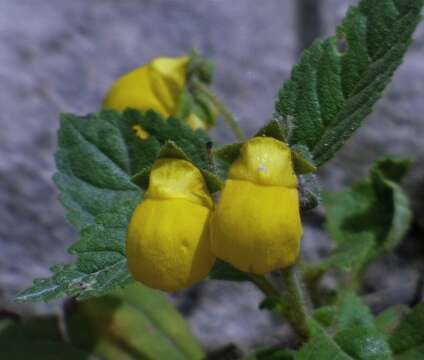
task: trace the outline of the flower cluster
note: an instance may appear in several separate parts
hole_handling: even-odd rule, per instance
[[[186,288],[206,277],[218,257],[242,271],[257,274],[262,274],[292,265],[298,257],[302,232],[299,210],[299,199],[297,179],[293,169],[292,155],[288,145],[274,138],[262,136],[247,140],[241,147],[239,157],[232,163],[219,201],[215,204],[200,170],[187,160],[168,158],[158,159],[154,164],[150,174],[149,184],[143,200],[136,209],[129,224],[126,247],[129,269],[135,279],[153,288],[170,291]],[[122,77],[112,86],[104,101],[104,107],[121,111],[128,106],[144,110],[153,109],[165,116],[169,116],[177,111],[179,99],[185,85],[189,58],[160,58]],[[199,117],[198,122],[190,123],[190,116],[185,120],[195,128],[207,123]],[[144,140],[148,135],[141,129],[136,129],[139,137]]]

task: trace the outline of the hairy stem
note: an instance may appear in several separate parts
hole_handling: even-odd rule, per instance
[[[286,306],[285,316],[295,331],[301,338],[306,339],[309,337],[309,331],[307,323],[307,306],[302,286],[295,266],[290,267],[281,270],[282,279],[284,283],[286,292]]]
[[[237,121],[230,111],[227,108],[218,98],[207,86],[197,79],[193,79],[192,84],[196,90],[200,92],[210,100],[217,108],[221,114],[223,118],[229,126],[237,140],[241,142],[245,141],[245,137],[239,126]]]
[[[262,291],[264,295],[271,298],[278,299],[280,298],[280,294],[274,287],[264,276],[256,275],[251,274],[250,276],[252,283],[253,283]]]

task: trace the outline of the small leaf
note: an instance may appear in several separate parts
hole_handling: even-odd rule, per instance
[[[21,323],[10,320],[0,320],[0,338],[1,358],[6,360],[19,360],[23,359],[40,360],[55,360],[59,359],[68,360],[86,360],[91,359],[91,355],[73,347],[63,341],[60,331],[58,317],[46,316],[48,317],[36,317],[25,322]]]
[[[315,165],[319,166],[329,160],[350,137],[368,115],[390,81],[394,72],[398,67],[411,42],[412,36],[420,19],[420,14],[423,4],[423,0],[410,0],[406,1],[396,0],[362,0],[357,7],[351,7],[337,31],[337,36],[315,42],[312,47],[305,51],[297,65],[293,69],[290,80],[286,82],[280,91],[276,107],[277,114],[283,118],[288,132],[289,146],[298,145],[306,146],[312,155]],[[346,51],[340,52],[337,48],[337,41],[345,43]]]
[[[305,278],[309,281],[314,281],[330,270],[335,268],[347,271],[357,272],[360,268],[360,266],[366,262],[374,246],[374,242],[372,236],[366,233],[364,237],[356,241],[343,244],[339,246],[327,257],[316,263],[308,264],[305,265],[303,271]]]
[[[405,305],[396,305],[385,310],[376,317],[375,322],[377,327],[382,333],[386,334],[386,338],[392,335],[394,331],[398,326],[401,321],[409,311],[409,308]]]
[[[91,351],[105,359],[163,359],[188,360],[203,359],[204,355],[189,329],[186,322],[162,293],[137,283],[103,297],[90,299],[70,306],[66,314],[66,324],[71,343],[79,348]]]
[[[321,188],[318,182],[317,178],[315,174],[310,173],[308,174],[300,175],[298,178],[299,182],[299,186],[300,206],[301,210],[304,212],[311,210],[319,205],[321,201]]]
[[[267,297],[259,304],[259,309],[262,310],[266,310],[273,311],[280,314],[283,313],[284,307],[281,298]]]
[[[294,357],[295,360],[325,359],[338,360],[352,360],[339,346],[325,331],[322,327],[315,322],[310,321],[310,327],[312,331],[310,340],[306,343]]]
[[[412,360],[424,358],[424,303],[418,305],[403,319],[390,338],[389,342],[397,360]]]
[[[351,359],[366,360],[388,360],[392,359],[391,349],[385,340],[383,335],[373,328],[358,325],[342,330],[335,334],[334,339],[344,352],[349,355]]]
[[[326,328],[330,326],[334,321],[337,315],[337,308],[334,306],[322,306],[314,311],[313,315],[313,319],[319,323],[322,326]]]
[[[376,328],[364,325],[357,325],[343,326],[342,330],[338,330],[332,338],[317,322],[310,320],[309,324],[311,331],[311,338],[301,349],[295,356],[295,360],[323,359],[342,360],[388,360],[392,359],[391,352],[389,347],[383,336]]]
[[[347,292],[339,299],[337,307],[338,307],[336,321],[335,325],[338,331],[340,331],[358,326],[376,329],[374,318],[369,309],[363,302],[360,298],[353,293]]]
[[[336,252],[341,249],[358,248],[356,269],[359,269],[367,263],[397,246],[407,232],[412,216],[408,199],[398,183],[386,178],[379,169],[385,162],[380,161],[371,171],[371,176],[338,193],[332,194],[324,194],[323,198],[327,213],[326,227],[330,235],[336,242],[338,246]],[[401,172],[395,169],[393,162],[391,168],[391,173],[401,174]],[[365,257],[361,250],[361,246],[369,252]],[[405,164],[399,163],[400,168]]]
[[[390,156],[386,156],[378,160],[374,165],[372,171],[376,171],[380,172],[382,176],[396,183],[400,183],[407,174],[413,161],[414,160],[410,157]]]
[[[230,264],[219,259],[218,258],[214,265],[209,274],[210,279],[218,280],[239,281],[250,281],[251,279],[249,275],[235,268]]]

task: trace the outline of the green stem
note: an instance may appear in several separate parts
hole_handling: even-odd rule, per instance
[[[282,279],[284,283],[286,292],[286,300],[287,310],[285,314],[286,317],[289,322],[298,335],[304,339],[309,338],[309,331],[307,323],[307,308],[302,286],[298,277],[295,265],[281,270]]]
[[[238,141],[243,142],[245,141],[245,137],[239,126],[237,121],[230,111],[226,107],[210,89],[204,84],[200,81],[196,79],[192,79],[191,82],[194,87],[211,101],[217,108],[221,114],[223,118],[229,126]]]
[[[250,274],[251,281],[263,292],[265,296],[276,299],[280,299],[280,295],[279,293],[267,279],[263,276],[258,275]]]

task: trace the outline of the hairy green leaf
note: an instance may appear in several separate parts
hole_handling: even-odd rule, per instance
[[[389,342],[395,355],[396,360],[416,360],[424,358],[424,303],[421,303],[414,308],[400,323],[389,340]]]
[[[70,253],[78,257],[76,263],[52,267],[53,277],[46,279],[35,279],[33,286],[17,296],[17,301],[45,301],[74,295],[80,299],[105,294],[117,286],[130,283],[132,278],[128,271],[125,253],[125,242],[128,224],[133,211],[143,197],[143,190],[134,183],[141,183],[140,179],[148,177],[148,172],[156,158],[160,155],[161,148],[165,148],[164,152],[169,150],[169,144],[174,144],[196,165],[202,169],[206,169],[207,163],[206,143],[210,141],[204,133],[194,131],[176,119],[163,120],[159,115],[153,112],[142,113],[135,110],[127,110],[123,115],[114,111],[104,111],[83,117],[67,114],[63,115],[59,132],[59,150],[56,155],[57,173],[54,179],[60,191],[60,199],[67,210],[67,217],[80,233],[80,240],[70,248]],[[140,126],[151,135],[147,140],[141,140],[134,133],[132,128],[136,125]]]
[[[329,318],[323,317],[328,327],[328,320],[332,318],[333,322],[331,329],[332,334],[326,332],[326,330],[314,320],[310,319],[309,324],[311,332],[311,339],[306,343],[295,357],[296,360],[313,359],[359,360],[388,360],[392,359],[392,355],[391,350],[383,335],[375,325],[373,318],[366,306],[362,304],[361,300],[352,294],[347,294],[340,302],[336,311],[334,308],[329,308]]]
[[[290,80],[286,82],[280,91],[276,107],[277,114],[283,118],[288,132],[288,141],[291,146],[300,145],[308,148],[316,165],[321,165],[332,157],[349,138],[371,111],[375,103],[379,99],[397,67],[401,64],[404,55],[411,41],[412,35],[420,19],[420,14],[423,4],[423,0],[362,0],[357,7],[351,7],[337,31],[337,36],[321,41],[316,41],[312,47],[304,52],[298,64],[294,67]]]
[[[0,320],[0,338],[1,358],[9,360],[20,360],[24,359],[39,360],[55,360],[59,359],[68,360],[86,360],[91,359],[90,354],[73,347],[65,342],[60,332],[59,321],[58,317],[49,316],[44,317],[36,317],[22,323],[11,320]]]
[[[190,360],[203,359],[204,355],[183,318],[171,304],[163,293],[148,288],[139,284],[133,284],[123,289],[119,289],[106,296],[75,303],[68,307],[66,314],[66,324],[70,340],[74,346],[96,354],[105,359],[121,359],[125,360],[138,359],[166,360],[170,359],[181,360]]]
[[[336,252],[323,262],[324,265],[334,265],[338,267],[342,265],[353,266],[357,269],[398,245],[408,230],[411,218],[411,212],[408,199],[398,183],[385,176],[384,168],[391,167],[391,171],[395,172],[395,163],[390,157],[379,161],[371,171],[371,176],[338,193],[332,194],[326,194],[323,198],[327,213],[326,227],[330,235],[337,243]],[[347,253],[350,248],[354,255],[350,260],[354,262],[349,265],[349,259],[342,255]],[[405,162],[398,162],[399,171],[405,167]]]
[[[409,311],[409,308],[405,305],[396,305],[385,310],[376,317],[375,322],[378,328],[382,333],[386,334],[386,338],[392,335],[394,331],[398,326],[400,322]]]

